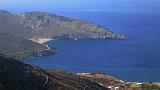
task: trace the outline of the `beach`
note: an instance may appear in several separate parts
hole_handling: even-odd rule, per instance
[[[40,44],[44,44],[49,41],[54,40],[50,38],[31,38],[33,39],[29,39],[35,42]]]

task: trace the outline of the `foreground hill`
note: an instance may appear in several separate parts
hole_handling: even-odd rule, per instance
[[[131,82],[125,82],[121,80],[119,80],[111,76],[99,73],[79,73],[75,74],[63,71],[52,70],[48,70],[33,66],[8,57],[2,54],[0,54],[0,90],[160,90],[160,83],[153,83],[151,82],[147,83]]]
[[[57,71],[51,70],[44,70],[40,68],[32,66],[10,58],[1,54],[0,55],[0,90],[106,90],[106,88],[102,86],[95,82],[91,81],[87,79],[82,78],[74,74],[70,73]]]
[[[96,38],[100,39],[113,38],[127,38],[123,35],[117,34],[99,25],[87,22],[87,21],[73,19],[66,17],[56,15],[45,12],[28,12],[17,14],[12,14],[6,11],[4,11],[0,10],[0,32],[3,32],[8,33],[13,35],[22,37],[30,39],[37,38],[54,38],[58,37],[63,38],[77,39],[84,38]]]
[[[42,45],[34,42],[30,40],[24,39],[20,37],[15,37],[4,33],[0,33],[0,52],[11,57],[17,58],[18,57],[33,56],[38,56],[45,55],[51,53],[52,53],[56,50],[50,48],[45,45]]]

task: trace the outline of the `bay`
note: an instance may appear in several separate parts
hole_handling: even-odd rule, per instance
[[[126,81],[160,81],[160,15],[156,14],[147,14],[125,13],[116,13],[94,12],[78,12],[74,13],[70,12],[57,12],[58,14],[66,16],[85,20],[96,23],[108,28],[113,31],[118,33],[125,34],[129,36],[129,40],[115,40],[113,39],[103,40],[54,40],[49,42],[49,45],[57,48],[58,52],[57,54],[49,56],[37,58],[29,58],[24,60],[24,62],[45,68],[63,70],[74,72],[98,72],[105,73]]]

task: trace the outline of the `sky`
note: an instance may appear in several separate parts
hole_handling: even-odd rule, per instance
[[[26,11],[56,11],[73,12],[77,11],[86,12],[125,12],[142,13],[158,13],[160,9],[160,0],[0,0],[0,9],[5,10],[16,12],[21,11],[21,12]]]

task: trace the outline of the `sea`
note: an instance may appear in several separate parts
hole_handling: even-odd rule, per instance
[[[44,68],[63,70],[76,73],[83,72],[98,72],[103,73],[114,76],[116,78],[130,82],[160,82],[160,14],[133,13],[103,12],[58,12],[56,14],[70,17],[84,20],[98,24],[103,26],[114,32],[127,35],[129,38],[126,40],[119,39],[95,40],[55,40],[48,42],[49,45],[57,48],[57,54],[36,58],[28,58],[24,60],[24,62]]]

